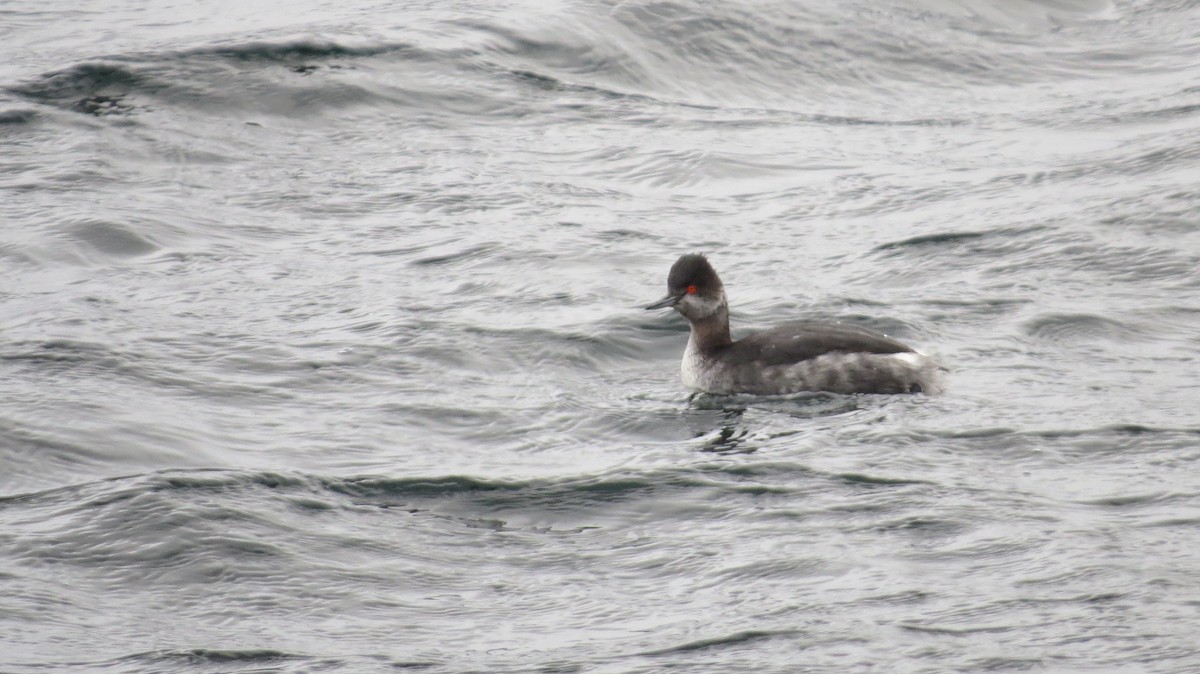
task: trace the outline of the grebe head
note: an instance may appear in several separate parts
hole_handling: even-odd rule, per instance
[[[699,254],[684,254],[671,267],[668,277],[668,294],[661,300],[645,308],[649,310],[672,307],[690,321],[702,320],[717,314],[726,307],[726,298],[721,280],[706,258]]]

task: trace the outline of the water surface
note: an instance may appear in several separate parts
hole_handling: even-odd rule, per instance
[[[1200,190],[1200,6],[1189,2],[770,2],[138,3],[7,3],[0,22],[0,542],[0,668],[5,671],[856,672],[1187,672],[1199,669],[1200,463]],[[678,316],[639,309],[662,294],[670,262],[684,251],[708,252],[727,285],[737,334],[795,317],[844,320],[881,330],[938,356],[950,370],[945,396],[690,397],[677,378],[687,327]]]

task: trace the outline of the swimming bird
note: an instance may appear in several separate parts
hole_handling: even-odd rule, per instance
[[[869,329],[853,325],[807,321],[793,322],[734,341],[730,336],[728,304],[722,282],[705,255],[684,254],[672,266],[668,276],[666,297],[645,309],[674,308],[690,322],[690,335],[681,364],[682,383],[689,389],[714,394],[781,394],[809,391],[888,394],[940,392],[940,367],[933,359],[892,338]]]

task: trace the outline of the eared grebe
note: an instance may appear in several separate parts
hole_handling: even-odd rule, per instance
[[[677,260],[668,274],[668,295],[645,309],[672,307],[690,322],[691,330],[681,367],[683,384],[691,389],[714,394],[781,394],[808,391],[824,391],[838,393],[935,393],[940,391],[940,369],[936,362],[902,343],[869,329],[840,323],[793,322],[733,342],[730,336],[728,305],[721,280],[704,255],[686,253]]]

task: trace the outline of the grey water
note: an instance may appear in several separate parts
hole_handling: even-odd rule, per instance
[[[11,0],[0,14],[0,672],[1200,672],[1200,2],[1177,0],[625,1],[69,2]],[[943,396],[692,397],[678,381],[687,324],[677,315],[640,310],[663,294],[669,264],[688,251],[706,252],[726,282],[736,335],[789,319],[843,320],[880,330],[937,357],[949,371]]]

